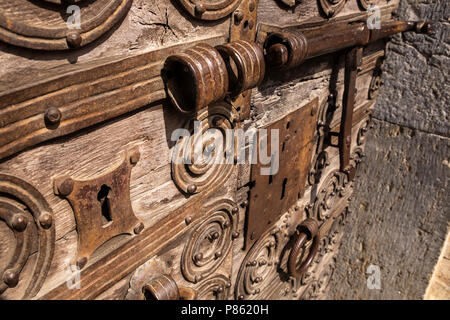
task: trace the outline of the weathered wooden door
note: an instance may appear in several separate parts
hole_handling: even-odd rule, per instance
[[[70,2],[57,0],[0,0],[0,297],[6,299],[320,299],[332,274],[346,216],[358,164],[364,158],[364,139],[370,124],[370,114],[378,91],[386,37],[405,30],[428,31],[428,24],[393,21],[398,1],[372,0],[171,0],[82,0]]]

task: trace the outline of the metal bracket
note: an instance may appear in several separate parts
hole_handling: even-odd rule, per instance
[[[356,81],[358,68],[361,64],[363,51],[363,47],[353,47],[346,53],[345,60],[345,81],[343,99],[343,105],[339,135],[339,148],[340,170],[348,174],[350,180],[353,180],[355,175],[355,168],[350,165],[350,153],[352,137],[351,135],[353,119],[353,112],[356,96]]]
[[[81,270],[86,264],[88,259],[95,250],[101,245],[115,236],[122,234],[137,234],[141,232],[145,226],[137,219],[132,210],[129,191],[131,170],[134,165],[138,162],[140,155],[138,148],[127,152],[121,164],[107,173],[90,180],[81,181],[75,180],[68,176],[57,177],[54,181],[54,193],[67,199],[73,209],[77,225],[78,237],[78,250],[76,263]]]

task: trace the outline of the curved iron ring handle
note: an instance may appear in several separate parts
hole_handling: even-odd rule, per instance
[[[297,228],[296,236],[297,238],[291,250],[288,261],[288,271],[290,275],[297,278],[301,276],[309,267],[318,251],[319,245],[319,227],[317,221],[313,219],[309,218],[301,223]],[[301,249],[307,241],[313,239],[313,241],[309,253],[305,261],[297,268],[297,262]]]

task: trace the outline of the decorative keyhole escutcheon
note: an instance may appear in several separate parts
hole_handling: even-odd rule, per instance
[[[74,212],[76,221],[78,236],[78,243],[77,264],[79,268],[83,268],[86,264],[88,259],[97,248],[104,243],[114,237],[121,234],[137,234],[141,232],[144,226],[136,217],[133,212],[131,205],[129,190],[131,169],[139,161],[139,152],[137,148],[127,152],[121,164],[103,175],[89,180],[80,181],[67,176],[58,177],[54,181],[54,190],[56,194],[68,200]]]

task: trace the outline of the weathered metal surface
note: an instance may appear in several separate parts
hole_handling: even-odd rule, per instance
[[[181,258],[181,270],[185,279],[196,284],[215,272],[217,268],[221,265],[231,249],[235,238],[234,234],[237,232],[237,223],[239,216],[235,209],[235,203],[231,202],[216,202],[210,209],[205,219],[195,226],[184,248]]]
[[[123,163],[99,176],[97,167],[81,169],[92,179],[78,182],[66,176],[55,179],[55,192],[68,199],[76,218],[73,222],[69,204],[52,194],[44,180],[40,187],[51,205],[63,209],[54,222],[52,213],[36,215],[26,198],[35,191],[20,194],[0,189],[0,240],[7,242],[7,255],[0,249],[0,289],[8,299],[15,290],[21,294],[28,286],[31,298],[42,287],[41,299],[87,299],[108,297],[134,299],[230,299],[269,299],[320,298],[334,269],[333,259],[340,241],[342,224],[352,189],[352,171],[347,175],[338,170],[339,153],[334,147],[342,144],[341,134],[352,142],[345,151],[349,168],[356,168],[364,156],[364,136],[379,81],[369,87],[370,75],[382,57],[382,43],[367,45],[386,36],[406,30],[430,31],[425,23],[384,22],[380,30],[368,30],[365,23],[369,12],[355,12],[356,3],[349,9],[353,13],[326,20],[319,16],[319,9],[329,18],[336,15],[346,1],[319,0],[311,19],[300,18],[287,27],[260,25],[257,15],[269,7],[266,2],[253,0],[180,0],[170,2],[184,22],[200,28],[210,27],[213,35],[216,25],[230,26],[229,35],[199,40],[133,56],[110,58],[39,72],[36,78],[0,88],[0,156],[14,170],[22,170],[11,155],[46,140],[80,130],[145,106],[161,105],[169,99],[188,116],[186,128],[189,135],[160,149],[173,151],[174,161],[197,147],[219,161],[195,163],[156,161],[158,167],[147,166],[156,163],[145,153],[142,163],[133,170],[132,195],[129,194],[131,167],[139,161],[139,153],[128,153]],[[223,133],[228,129],[254,127],[254,119],[270,124],[265,129],[280,129],[279,172],[265,175],[258,170],[270,166],[262,163],[249,167],[238,165],[234,149],[230,157],[210,146],[212,137],[205,133],[210,129],[218,129],[214,138],[223,138],[225,151],[229,142]],[[263,114],[258,110],[262,99],[264,109],[274,97],[271,86],[260,85],[266,75],[273,75],[278,67],[293,68],[312,58],[367,44],[365,57],[344,81],[344,106],[340,105],[342,90],[338,57],[321,57],[318,66],[304,65],[309,75],[287,71],[275,78],[300,77],[277,93],[281,100],[290,103],[298,96],[304,99],[318,98],[283,117],[293,106],[279,105]],[[139,137],[141,151],[149,152],[148,143],[154,143],[153,134],[168,134],[180,114],[167,114],[165,107],[132,114],[134,120],[150,113],[166,123],[156,123],[162,129]],[[67,288],[61,268],[68,255],[68,249],[81,268],[82,286],[77,291]],[[39,252],[53,250],[55,239],[50,245],[36,234],[44,230],[50,233],[56,223],[70,231],[59,230],[54,267],[49,271],[48,282],[42,283],[48,272],[49,254],[42,258]],[[86,35],[82,29],[80,33],[69,31],[59,38],[68,49],[82,46],[101,34]],[[171,32],[180,41],[170,10],[166,10],[162,21],[156,23],[144,21],[146,30],[152,24]],[[270,0],[275,9],[292,15],[300,1]],[[57,0],[19,1],[41,7],[61,7],[68,2]],[[100,22],[108,10],[98,13],[99,30],[112,24],[119,11],[107,23]],[[241,189],[234,190],[234,170],[243,173]],[[166,174],[156,182],[146,181],[152,170]],[[150,8],[159,1],[151,0],[137,9],[156,15]],[[389,19],[394,5],[382,6],[382,19]],[[108,130],[130,119],[120,118],[98,130]],[[253,110],[250,121],[251,88],[258,88]],[[191,123],[200,120],[200,138],[193,135]],[[54,150],[51,144],[24,152],[18,159],[36,150]],[[42,266],[30,271],[29,263],[35,260],[34,251]],[[89,1],[85,9],[91,9],[107,0]],[[318,73],[324,79],[319,88],[308,86],[316,81]],[[108,242],[111,238],[122,233],[135,234]],[[241,206],[226,197],[235,192]],[[305,86],[313,90],[308,97],[300,93]],[[143,131],[142,123],[132,123],[133,130]],[[52,172],[66,173],[65,167],[54,170],[42,165]],[[134,215],[131,205],[135,208],[146,227]],[[272,151],[270,131],[266,153]],[[68,136],[68,144],[82,140]],[[373,2],[359,0],[361,8]],[[127,1],[109,0],[110,5]],[[222,190],[228,195],[216,198]],[[359,99],[352,106],[351,96]],[[34,183],[40,179],[32,173]],[[168,176],[170,168],[174,185]],[[301,89],[288,91],[298,85]],[[258,44],[265,44],[263,52]],[[331,69],[331,77],[324,76]],[[266,67],[275,71],[266,73]]]
[[[256,87],[263,81],[265,73],[265,63],[262,48],[257,43],[243,40],[237,40],[237,41],[216,47],[226,62],[228,72],[230,96],[234,97],[240,93]]]
[[[264,155],[273,154],[272,159],[279,158],[279,170],[272,174],[267,164],[257,163],[251,166],[251,179],[253,186],[250,191],[248,213],[247,217],[246,246],[250,247],[266,230],[278,220],[281,214],[287,210],[299,199],[303,196],[309,169],[309,164],[313,149],[313,137],[315,133],[318,109],[318,98],[264,128],[267,129],[267,137],[259,137],[258,146],[265,139],[268,148],[259,150],[266,153]],[[277,132],[279,137],[278,145],[272,145],[272,136]],[[267,170],[267,175],[262,174],[263,167]]]
[[[365,23],[361,22],[350,24],[341,24],[334,26],[326,25],[320,28],[300,30],[292,26],[285,28],[281,33],[278,29],[272,33],[268,30],[268,35],[265,41],[265,48],[268,56],[267,60],[270,65],[276,67],[294,67],[300,65],[304,60],[355,46],[363,46],[394,34],[406,31],[413,31],[427,33],[431,32],[431,28],[430,23],[420,22],[393,21],[380,24],[380,29],[369,29]]]
[[[165,245],[183,235],[191,228],[191,223],[202,221],[207,215],[212,207],[216,208],[221,203],[228,208],[228,203],[234,203],[229,199],[213,199],[212,203],[205,201],[207,194],[202,197],[198,197],[175,210],[163,219],[159,220],[153,225],[144,229],[138,237],[133,237],[127,242],[119,248],[117,248],[100,259],[87,266],[82,270],[80,275],[85,283],[79,290],[72,290],[68,289],[66,283],[63,283],[45,295],[40,299],[93,299],[105,290],[111,287],[118,281],[164,249]]]
[[[80,269],[84,267],[92,253],[102,244],[116,236],[122,234],[138,234],[143,230],[144,226],[135,216],[132,209],[129,192],[131,169],[139,161],[139,149],[127,151],[121,164],[102,175],[92,179],[83,181],[76,180],[68,176],[58,177],[54,179],[54,190],[56,194],[67,199],[73,209],[77,224],[78,244],[76,263]]]
[[[6,222],[13,232],[16,243],[14,252],[8,259],[8,255],[3,256],[4,252],[0,253],[4,269],[0,269],[0,294],[8,290],[8,288],[14,288],[22,281],[28,281],[24,288],[23,299],[29,299],[35,296],[40,289],[48,273],[53,256],[55,244],[55,225],[53,221],[53,214],[51,209],[47,202],[38,190],[22,179],[0,172],[0,219]],[[30,277],[23,280],[22,269],[29,258],[37,250],[37,255]]]
[[[217,50],[211,46],[203,43],[199,44],[181,53],[173,55],[167,58],[164,65],[163,74],[165,81],[168,95],[175,107],[182,112],[187,113],[191,113],[207,106],[211,103],[215,102],[224,98],[228,91],[229,82],[227,68],[223,59]]]
[[[67,2],[53,1],[51,5],[47,4],[41,0],[36,1],[26,0],[0,0],[0,40],[13,45],[40,50],[63,50],[80,47],[90,43],[112,28],[126,15],[132,4],[132,0],[95,0],[78,7],[79,11],[80,26],[72,26],[72,20],[77,19],[66,11],[68,7]]]
[[[354,171],[349,166],[351,141],[352,137],[351,135],[353,119],[353,112],[356,95],[356,81],[358,68],[361,64],[363,49],[362,47],[354,47],[345,55],[345,81],[343,99],[343,105],[339,135],[339,146],[340,170],[348,173],[352,181],[354,177]]]
[[[112,58],[65,68],[57,73],[44,73],[32,82],[1,89],[0,98],[0,159],[4,158],[33,145],[74,132],[104,121],[138,109],[166,98],[166,94],[160,72],[166,57],[198,43],[193,42],[173,46],[130,57]],[[213,45],[225,42],[223,38],[215,37],[201,42],[209,42]]]
[[[185,127],[192,135],[180,137],[173,150],[171,168],[172,166],[172,177],[174,182],[180,190],[187,194],[203,193],[209,189],[213,189],[225,182],[230,175],[235,165],[235,151],[232,147],[232,141],[226,138],[225,132],[229,132],[235,127],[234,122],[237,115],[233,114],[231,106],[223,101],[210,106],[200,111],[192,121],[198,121],[199,126],[196,133],[195,123],[189,122]]]
[[[261,0],[242,0],[239,6],[232,15],[230,29],[230,42],[239,40],[243,40],[252,42],[255,41],[258,20],[257,16],[259,1]],[[251,90],[247,90],[234,97],[231,97],[232,104],[239,110],[239,118],[241,121],[250,117]],[[261,64],[257,61],[250,61],[252,65],[256,63]]]
[[[294,243],[290,252],[287,266],[290,276],[297,278],[303,275],[310,266],[314,259],[318,251],[319,243],[319,226],[316,220],[309,218],[301,223],[297,228],[297,230],[294,236]],[[307,243],[307,241],[313,241],[308,251],[306,259],[301,262],[299,266],[297,266],[299,258],[303,255],[302,249]]]

